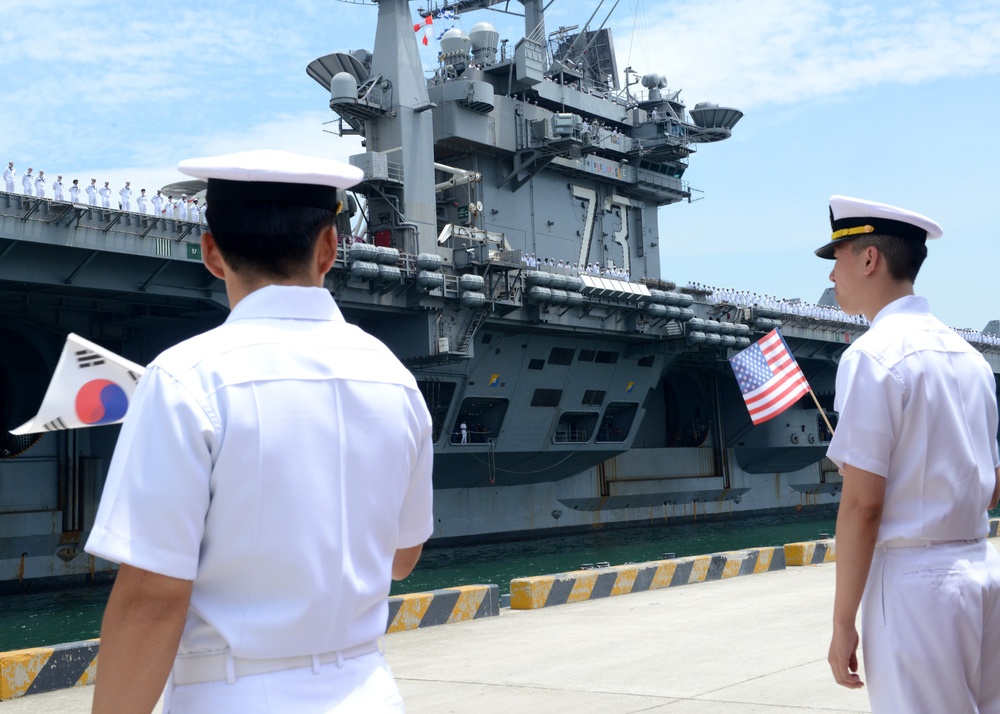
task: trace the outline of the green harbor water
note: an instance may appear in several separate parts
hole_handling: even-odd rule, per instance
[[[815,539],[822,533],[833,533],[836,517],[828,511],[821,514],[809,513],[762,516],[732,520],[675,525],[651,525],[593,530],[588,532],[493,544],[426,549],[414,573],[407,580],[393,585],[392,594],[402,594],[467,584],[496,583],[502,593],[508,593],[510,579],[575,570],[584,564],[640,562],[661,559],[665,553],[673,553],[678,557]],[[0,651],[77,641],[99,636],[100,622],[111,585],[103,584],[55,591],[0,596]]]

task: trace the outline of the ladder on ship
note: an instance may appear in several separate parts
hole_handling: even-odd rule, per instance
[[[475,312],[459,342],[457,352],[468,357],[473,338],[480,327],[484,324],[492,310],[489,305],[484,305]]]

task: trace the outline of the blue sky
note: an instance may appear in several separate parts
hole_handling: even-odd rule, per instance
[[[907,0],[622,0],[611,20],[620,67],[663,74],[691,108],[700,100],[738,107],[746,113],[729,141],[699,146],[686,175],[700,200],[661,209],[660,224],[664,276],[682,284],[693,281],[815,301],[825,289],[830,265],[811,254],[828,236],[827,198],[841,192],[925,212],[944,226],[944,239],[933,243],[917,286],[946,324],[980,329],[1000,315],[998,206],[1000,137],[993,125],[1000,114],[1000,4],[994,0]],[[182,178],[174,166],[185,157],[254,148],[280,148],[344,158],[360,150],[356,142],[330,135],[326,92],[305,75],[306,63],[329,52],[372,47],[377,7],[324,0],[215,0],[195,6],[6,0],[0,6],[0,84],[4,105],[0,122],[0,160],[86,183],[91,178],[152,189]],[[547,12],[547,28],[585,23],[598,0],[558,0]],[[514,42],[521,37],[521,19],[494,12],[477,12],[461,18],[463,29],[488,19]],[[433,67],[434,49],[424,50],[426,68]],[[594,22],[604,20],[610,0]]]

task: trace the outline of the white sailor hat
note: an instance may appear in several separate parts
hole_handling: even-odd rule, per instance
[[[827,259],[833,259],[835,245],[869,234],[877,234],[922,241],[939,238],[943,232],[939,224],[923,215],[893,206],[851,197],[836,195],[829,199],[830,220],[832,233],[830,241],[814,252],[817,256]]]
[[[356,185],[363,177],[363,171],[351,165],[327,159],[274,150],[255,150],[224,155],[184,160],[179,163],[178,171],[208,181],[206,202],[213,204],[226,200],[256,200],[324,208],[337,211],[342,203],[337,191]]]

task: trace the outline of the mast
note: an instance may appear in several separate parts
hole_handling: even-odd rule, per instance
[[[400,249],[414,253],[434,251],[436,232],[433,156],[433,125],[426,85],[408,0],[379,0],[379,11],[371,71],[373,77],[380,77],[392,98],[387,113],[375,120],[364,123],[367,151],[384,153],[389,162],[397,165],[401,171],[399,181],[385,187],[385,199],[371,201],[372,228],[379,226],[378,214],[388,212],[394,216],[395,229],[392,241]]]

